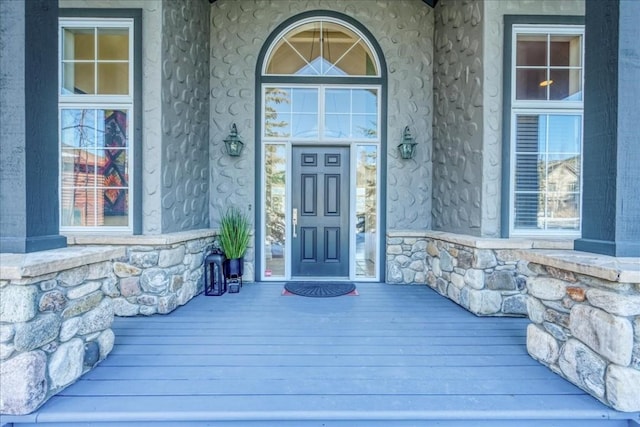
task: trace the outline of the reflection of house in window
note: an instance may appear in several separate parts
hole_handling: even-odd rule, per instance
[[[104,132],[101,147],[81,142],[76,146],[62,143],[62,187],[63,223],[71,225],[93,226],[112,225],[127,226],[128,204],[127,144],[126,127],[126,112],[115,110],[105,110],[104,115]],[[94,129],[83,129],[80,134],[92,133]],[[81,121],[78,127],[87,127]],[[90,142],[95,138],[88,138]]]
[[[104,178],[103,184],[106,188],[104,192],[105,216],[126,216],[128,212],[127,199],[127,191],[124,189],[128,187],[127,164],[127,151],[123,148],[127,148],[127,142],[126,125],[127,121],[126,112],[115,110],[106,112],[105,123],[105,130],[104,143],[106,148],[104,162],[99,170],[99,174]]]
[[[71,217],[64,218],[65,223],[77,225],[104,225],[104,200],[96,195],[96,189],[99,177],[96,173],[96,168],[103,169],[104,161],[85,149],[64,150],[62,158],[62,186],[69,188],[73,187],[73,191],[63,191],[62,196],[62,204],[66,207],[73,207],[71,211],[67,209],[63,214]]]
[[[578,208],[578,196],[577,189],[579,186],[579,172],[577,168],[579,164],[579,156],[574,156],[567,159],[550,161],[547,166],[548,210],[555,218],[572,219],[577,219],[579,215]]]

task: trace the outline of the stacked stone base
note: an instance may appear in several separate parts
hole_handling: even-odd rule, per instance
[[[115,316],[153,315],[169,313],[204,290],[203,264],[214,243],[214,230],[201,230],[157,236],[69,236],[70,247],[31,254],[0,254],[0,414],[24,415],[34,411],[52,396],[74,382],[108,355],[114,344],[114,333],[110,328]]]
[[[114,311],[117,316],[128,316],[162,314],[167,314],[184,304],[204,290],[204,259],[213,249],[215,232],[211,230],[198,230],[157,236],[73,236],[69,238],[70,244],[77,245],[117,244],[125,246],[126,254],[113,262],[113,271],[117,281],[103,290],[113,300]]]
[[[516,250],[537,246],[546,247],[567,247],[567,242],[534,241],[523,239],[503,239],[481,238],[434,231],[420,232],[406,232],[399,231],[388,233],[387,248],[387,283],[426,284],[448,298],[475,314],[481,316],[523,316],[527,315],[526,302],[526,277],[529,273],[526,262],[519,260]]]
[[[115,317],[111,298],[103,292],[117,281],[108,260],[122,255],[125,250],[110,248],[86,248],[81,250],[67,251],[65,257],[59,262],[53,262],[46,265],[36,264],[33,269],[25,271],[4,271],[0,280],[0,414],[27,414],[41,406],[46,400],[77,380],[80,376],[95,366],[111,352],[114,342],[114,334],[110,327]],[[2,262],[9,260],[3,257]]]
[[[565,268],[550,266],[558,259],[558,255],[533,253],[522,253],[522,257],[533,261],[528,265],[533,274],[527,282],[529,292],[528,315],[532,322],[527,329],[527,350],[532,357],[608,405],[622,411],[640,411],[640,264],[636,264],[636,274],[622,275],[612,269],[586,268],[567,262]]]

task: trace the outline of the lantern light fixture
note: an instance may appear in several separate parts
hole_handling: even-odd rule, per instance
[[[414,139],[412,135],[408,126],[404,127],[402,142],[398,146],[399,151],[402,159],[413,159],[415,152],[415,147],[417,144]]]
[[[238,136],[237,128],[235,123],[233,123],[230,134],[224,141],[228,155],[233,157],[237,157],[241,154],[244,144]]]

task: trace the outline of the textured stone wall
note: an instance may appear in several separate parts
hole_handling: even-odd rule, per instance
[[[343,1],[333,0],[293,0],[249,1],[217,0],[211,8],[211,57],[210,200],[211,225],[217,224],[221,209],[228,203],[244,208],[253,208],[255,197],[255,178],[254,161],[256,150],[255,131],[255,85],[257,57],[267,37],[283,21],[301,12],[312,10],[331,10],[349,15],[365,26],[374,36],[383,50],[388,66],[389,80],[387,172],[387,188],[382,191],[387,197],[387,228],[424,229],[431,227],[431,174],[433,31],[433,10],[420,0]],[[409,125],[419,144],[415,159],[411,161],[398,160],[397,148],[404,128]],[[245,148],[241,157],[231,158],[225,154],[222,140],[229,134],[232,123],[236,123]]]
[[[476,235],[481,235],[481,193],[483,178],[482,149],[483,123],[483,46],[482,41],[483,25],[483,4],[481,0],[447,0],[439,2],[435,11],[434,122],[433,208],[432,213],[433,229]]]
[[[114,334],[110,328],[114,318],[114,312],[111,300],[103,290],[112,286],[117,282],[110,261],[91,263],[59,272],[12,280],[0,280],[0,414],[26,414],[35,410],[50,397],[74,382],[108,355],[113,348]]]
[[[483,39],[484,43],[483,82],[483,137],[482,158],[483,179],[481,203],[482,209],[482,219],[481,236],[498,236],[500,232],[500,214],[502,175],[502,116],[503,108],[502,104],[504,75],[502,69],[504,48],[503,44],[504,14],[549,15],[584,15],[584,0],[484,0],[484,16]]]
[[[162,0],[162,168],[160,179],[162,192],[162,208],[161,213],[163,233],[203,228],[209,226],[209,122],[209,2],[202,0]]]
[[[113,300],[114,311],[116,316],[134,316],[139,315],[166,314],[183,305],[204,290],[204,258],[212,251],[215,237],[209,236],[175,243],[155,244],[140,244],[127,247],[127,256],[113,263],[113,270],[118,281],[104,290]]]
[[[519,262],[512,249],[483,249],[440,240],[429,241],[427,248],[429,269],[427,276],[427,284],[442,294],[473,313],[479,315],[502,316],[522,316],[526,314],[526,296],[525,279],[527,272],[526,263]]]
[[[156,313],[165,314],[184,304],[204,290],[204,259],[212,250],[215,244],[216,231],[209,229],[202,229],[158,235],[137,236],[81,235],[69,236],[69,245],[76,247],[88,246],[93,247],[116,246],[124,249],[126,254],[114,260],[113,265],[114,276],[117,280],[102,289],[113,301],[114,311],[117,316],[151,315]]]
[[[394,232],[388,234],[387,247],[387,283],[427,285],[476,315],[505,316],[522,316],[526,314],[526,299],[525,278],[528,273],[526,263],[519,261],[514,253],[517,248],[532,247],[532,241],[517,241],[477,240],[473,237],[440,232]]]
[[[605,403],[621,411],[640,411],[640,274],[636,272],[635,283],[622,283],[531,262],[528,268],[534,272],[527,280],[529,297],[527,305],[529,318],[533,322],[527,328],[527,349],[531,356]]]

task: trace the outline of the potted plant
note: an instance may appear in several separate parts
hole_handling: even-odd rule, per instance
[[[226,257],[225,266],[225,274],[226,278],[241,278],[242,272],[243,257],[249,245],[251,229],[249,217],[236,207],[229,207],[222,216],[220,222],[220,233],[219,240],[220,246]]]

